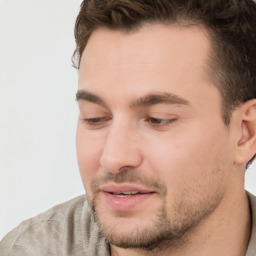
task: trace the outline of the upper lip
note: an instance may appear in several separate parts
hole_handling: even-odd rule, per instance
[[[149,189],[143,188],[137,185],[125,184],[120,185],[110,184],[106,184],[108,185],[103,185],[100,189],[104,192],[112,193],[117,194],[119,194],[125,192],[130,192],[147,193],[154,193],[155,191]]]

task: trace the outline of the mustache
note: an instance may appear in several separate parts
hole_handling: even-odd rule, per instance
[[[137,185],[141,185],[149,189],[151,189],[160,193],[164,196],[166,195],[167,191],[166,186],[156,179],[147,177],[148,176],[142,176],[140,172],[136,170],[126,168],[122,170],[118,173],[112,173],[108,172],[103,176],[94,180],[94,181],[91,185],[91,190],[93,194],[97,194],[100,190],[100,187],[103,185],[111,182],[119,184],[124,183],[132,183]]]

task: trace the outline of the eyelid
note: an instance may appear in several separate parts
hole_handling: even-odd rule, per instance
[[[109,117],[105,117],[103,116],[101,117],[96,117],[86,118],[82,118],[83,121],[89,124],[96,125],[101,122],[107,121],[111,119]]]
[[[148,125],[150,127],[153,129],[160,130],[164,130],[170,128],[170,127],[178,118],[178,116],[176,115],[159,112],[158,113],[154,112],[155,113],[149,113],[144,119],[144,120]]]
[[[178,119],[176,118],[162,118],[152,117],[148,117],[147,116],[146,121],[155,121],[156,125],[159,120],[159,124],[161,122],[169,124],[170,123]]]
[[[81,115],[85,116],[89,116],[94,117],[109,115],[110,111],[104,107],[100,105],[95,104],[95,103],[85,101],[81,101],[79,102],[78,103],[79,110],[81,114]]]

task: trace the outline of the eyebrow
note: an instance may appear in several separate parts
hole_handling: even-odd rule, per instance
[[[77,101],[82,100],[88,101],[105,107],[106,105],[106,103],[98,96],[94,94],[84,90],[78,90],[76,94],[76,99]]]
[[[167,93],[153,93],[146,95],[139,98],[133,101],[130,105],[130,107],[134,108],[139,107],[145,107],[154,105],[159,104],[168,104],[185,105],[189,106],[191,104],[187,100],[175,94]],[[103,99],[102,99],[98,96],[85,90],[78,90],[76,94],[76,99],[77,101],[82,100],[88,101],[105,107],[107,106]]]
[[[181,97],[174,94],[168,93],[158,93],[154,94],[149,94],[139,98],[132,102],[131,106],[134,107],[146,106],[150,106],[158,104],[168,104],[187,105],[191,105],[188,103],[190,102],[185,99]]]

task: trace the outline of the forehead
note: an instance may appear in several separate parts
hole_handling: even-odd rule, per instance
[[[191,25],[191,26],[168,25],[156,24],[147,24],[137,30],[128,32],[117,30],[112,30],[105,28],[96,29],[92,34],[89,39],[81,60],[82,64],[86,64],[88,62],[98,64],[121,64],[128,63],[131,59],[135,62],[144,60],[149,61],[149,60],[154,61],[161,60],[161,57],[164,57],[166,53],[169,53],[170,57],[174,58],[178,55],[181,61],[190,55],[194,55],[199,61],[200,57],[204,57],[209,47],[208,34],[207,30],[202,26]],[[107,59],[102,59],[103,56],[108,57]]]
[[[97,93],[105,89],[111,89],[116,84],[115,90],[121,90],[117,93],[126,94],[131,94],[135,87],[137,93],[144,93],[144,91],[156,90],[160,91],[165,90],[167,85],[176,93],[184,93],[184,86],[188,86],[192,87],[204,83],[209,80],[205,71],[208,58],[210,45],[207,32],[202,26],[181,26],[154,24],[148,24],[135,31],[129,32],[115,31],[104,28],[97,29],[92,34],[82,56],[79,74],[79,89],[85,89]]]

